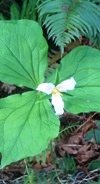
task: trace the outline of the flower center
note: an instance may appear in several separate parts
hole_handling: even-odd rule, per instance
[[[55,95],[60,93],[58,89],[56,88],[55,87],[52,91],[52,95],[53,93]]]

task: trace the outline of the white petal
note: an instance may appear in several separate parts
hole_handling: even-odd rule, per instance
[[[67,92],[67,90],[73,90],[75,88],[76,82],[72,76],[70,79],[65,80],[56,86],[57,89],[61,92]]]
[[[37,90],[45,93],[49,95],[50,94],[51,94],[54,87],[55,87],[54,84],[50,83],[42,83],[35,89]]]
[[[59,94],[52,95],[52,104],[54,107],[54,109],[56,113],[56,115],[62,115],[64,112],[64,103],[62,98],[60,94],[58,93]]]

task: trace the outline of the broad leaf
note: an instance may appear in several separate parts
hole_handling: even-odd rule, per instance
[[[77,88],[86,87],[100,87],[100,55],[100,51],[91,47],[85,46],[82,46],[78,47],[73,50],[61,60],[61,65],[60,65],[58,70],[59,74],[59,77],[58,82],[60,82],[66,79],[66,78],[70,78],[72,76],[74,77],[77,83]]]
[[[33,156],[38,154],[42,152],[45,148],[46,149],[50,140],[54,138],[58,135],[59,129],[59,121],[57,117],[55,116],[51,106],[49,102],[41,93],[37,92],[27,92],[20,95],[14,95],[0,100],[0,123],[2,126],[0,130],[0,140],[1,152],[2,156],[1,167],[3,167],[13,162],[29,156]]]
[[[52,74],[51,78],[47,79],[50,81],[54,81],[57,85],[58,84],[62,81],[71,78],[69,77],[74,77],[74,78],[76,82],[77,83],[75,89],[72,91],[68,91],[65,95],[64,93],[63,98],[65,102],[65,109],[70,112],[75,113],[85,112],[96,111],[100,111],[100,51],[96,49],[86,46],[81,46],[76,48],[67,55],[61,60],[61,65],[56,69],[55,73]]]
[[[31,88],[36,88],[36,86],[44,81],[44,73],[46,69],[47,65],[47,45],[45,40],[43,37],[41,29],[37,23],[33,21],[27,20],[22,20],[18,21],[0,21],[0,28],[1,26],[0,33],[0,80],[7,83],[19,85],[17,86],[25,86]]]
[[[77,114],[77,113],[86,112],[91,112],[93,111],[100,112],[100,87],[80,87],[82,88],[77,88],[72,91],[72,92],[64,94],[63,97],[65,103],[65,107],[66,111]]]

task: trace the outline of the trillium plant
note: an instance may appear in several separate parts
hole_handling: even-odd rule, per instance
[[[0,98],[0,142],[1,164],[1,168],[11,163],[22,159],[28,157],[37,155],[47,148],[50,141],[57,137],[59,133],[59,125],[60,127],[59,115],[63,115],[64,112],[68,112],[76,114],[83,112],[88,112],[93,111],[100,112],[100,51],[94,48],[87,46],[82,46],[78,47],[73,50],[68,54],[63,57],[57,67],[50,74],[48,71],[48,46],[44,37],[43,36],[42,31],[40,27],[36,22],[28,20],[20,20],[18,21],[0,21],[0,81],[8,84],[12,84],[20,87],[24,87],[25,91],[21,94],[17,94],[9,96],[5,98]]]

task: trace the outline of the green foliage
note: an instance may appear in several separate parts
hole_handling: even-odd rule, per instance
[[[58,118],[54,113],[54,111],[50,102],[51,96],[37,91],[36,89],[38,85],[44,82],[51,82],[56,85],[65,80],[71,78],[69,77],[74,77],[76,84],[74,91],[68,91],[67,93],[63,93],[62,97],[64,101],[65,110],[74,113],[86,112],[95,111],[100,111],[100,52],[97,50],[87,46],[82,46],[75,49],[67,55],[61,60],[61,63],[47,78],[44,77],[48,62],[47,53],[47,44],[42,34],[41,29],[38,24],[33,21],[23,20],[18,21],[1,21],[0,24],[1,29],[0,30],[0,80],[7,83],[30,88],[30,91],[24,93],[20,95],[13,95],[9,97],[0,100],[0,151],[2,155],[1,166],[2,167],[16,161],[29,156],[33,156],[38,154],[47,148],[50,141],[58,135],[59,131],[59,122]]]
[[[54,114],[50,104],[45,95],[34,91],[30,91],[32,92],[23,93],[23,95],[17,95],[11,96],[7,98],[1,99],[0,104],[0,150],[2,154],[1,168],[10,163],[26,157],[36,155],[46,148],[50,140],[57,136],[59,129],[59,123],[58,119]],[[0,47],[1,51],[0,58],[0,80],[4,81],[8,83],[13,83],[20,86],[24,85],[31,88],[36,88],[36,86],[44,80],[44,73],[47,66],[47,45],[42,35],[41,30],[37,23],[24,20],[26,21],[10,22],[0,22],[2,28],[0,31],[0,35],[2,35],[0,41]],[[35,35],[35,37],[32,36]]]
[[[97,121],[96,125],[98,126],[96,128],[89,131],[87,133],[85,136],[85,140],[89,141],[90,140],[94,139],[97,144],[100,144],[100,121]]]
[[[98,182],[94,181],[91,181],[86,184],[100,184],[100,180],[96,181]]]
[[[77,84],[75,88],[75,90],[63,94],[63,98],[65,102],[65,107],[66,111],[73,113],[77,113],[95,111],[100,112],[100,93],[99,89],[100,85],[99,78],[100,80],[100,51],[97,50],[93,48],[86,46],[81,46],[76,48],[75,49],[65,56],[63,58],[61,61],[61,65],[57,68],[47,80],[52,82],[58,84],[62,81],[66,79],[66,78],[70,78],[72,76],[74,77]]]
[[[76,164],[74,158],[71,156],[67,155],[67,156],[57,160],[57,165],[60,165],[58,166],[59,168],[60,169],[64,172],[71,174],[73,174],[76,170]]]
[[[49,0],[46,0],[42,1],[38,8],[40,20],[41,20],[41,24],[42,24],[47,28],[48,38],[52,38],[55,42],[55,44],[59,46],[63,54],[64,48],[64,47],[72,41],[74,41],[82,36],[85,36],[91,39],[95,38],[97,33],[100,34],[100,7],[93,3],[86,0],[80,0],[76,1],[72,0],[53,0],[55,1]]]
[[[19,6],[17,2],[16,4],[16,0],[15,2],[14,0],[10,8],[11,19],[27,19],[36,20],[36,13],[37,13],[36,9],[36,5],[38,0],[22,0],[22,7]]]
[[[88,166],[89,170],[91,170],[100,169],[100,160],[94,160],[90,162]]]
[[[2,155],[2,159],[1,166],[4,167],[4,166],[9,164],[10,163],[26,157],[36,155],[42,152],[47,146],[49,142],[52,138],[57,136],[59,127],[59,123],[57,118],[54,114],[48,101],[48,100],[44,99],[43,96],[32,91],[32,92],[23,93],[23,95],[16,95],[3,99],[0,100],[0,124],[2,124],[2,126],[0,129],[0,134],[4,133],[1,137],[0,144]]]
[[[33,170],[33,169],[28,168],[27,161],[25,159],[24,161],[26,168],[26,173],[24,174],[27,174],[25,178],[24,176],[24,180],[23,184],[34,184],[32,183],[36,184],[36,176],[34,171]]]
[[[59,132],[59,136],[60,138],[64,136],[65,135],[67,135],[73,133],[76,128],[79,127],[79,122],[75,122],[75,123],[66,124],[66,127],[65,128],[61,128],[63,129]]]
[[[41,184],[48,184],[48,182],[54,184],[61,182],[62,184],[65,183],[66,183],[66,184],[71,182],[72,181],[73,181],[71,173],[72,175],[76,170],[76,164],[73,157],[68,155],[69,156],[67,156],[63,158],[58,158],[56,157],[53,161],[54,166],[55,164],[55,168],[51,170],[47,171],[49,170],[43,170],[39,172],[34,172],[35,177],[36,176],[36,180],[35,178],[34,176],[34,182],[36,181],[36,183]]]
[[[12,22],[7,21],[6,24],[4,21],[0,21],[0,27],[2,27],[2,29],[0,29],[0,38],[1,36],[0,45],[0,51],[1,49],[0,58],[0,80],[7,83],[19,85],[17,86],[26,86],[30,88],[36,88],[38,84],[42,83],[44,80],[44,74],[47,67],[47,50],[48,48],[45,39],[43,38],[41,30],[37,23],[30,21],[25,20],[25,21],[21,20],[16,23],[16,21],[12,21]]]
[[[29,0],[23,0],[23,2],[21,14],[21,19],[25,18],[29,19],[36,20],[36,4],[38,0],[33,0],[35,1],[31,0],[27,1]]]
[[[16,19],[14,20],[19,19],[20,19],[20,8],[18,4],[18,2],[17,4],[14,0],[10,8],[11,19]]]
[[[5,20],[5,19],[2,13],[0,13],[0,20]]]

